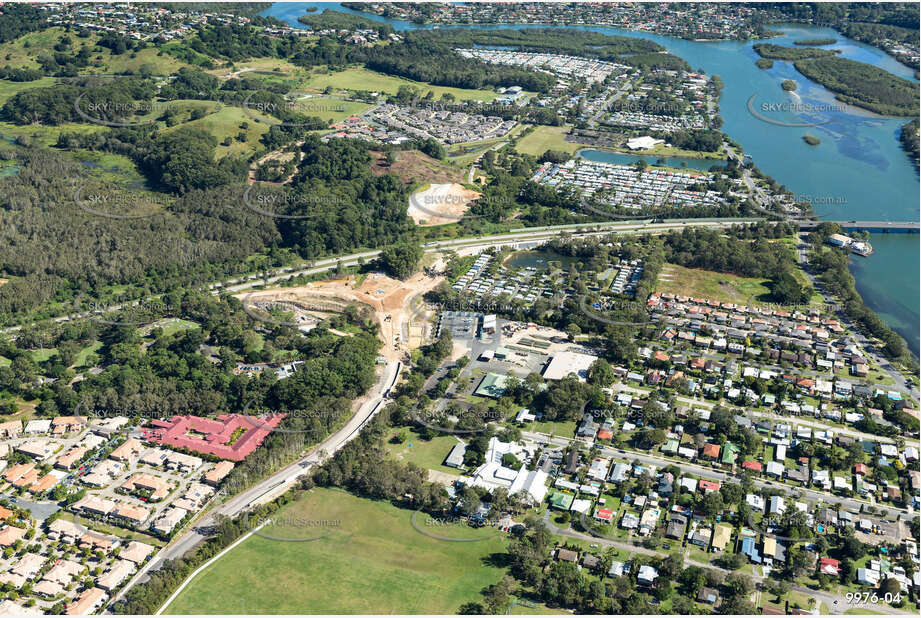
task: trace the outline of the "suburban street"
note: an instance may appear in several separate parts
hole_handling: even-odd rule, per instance
[[[584,541],[588,541],[606,547],[611,547],[633,553],[662,558],[667,557],[670,553],[645,548],[626,541],[620,541],[585,533],[577,532],[569,528],[561,528],[554,525],[550,519],[550,511],[546,511],[543,520],[548,529],[555,534]],[[855,606],[848,603],[844,596],[816,590],[799,586],[792,586],[791,589],[814,598],[828,607],[831,614],[843,614],[845,610]],[[694,566],[707,569],[711,569],[727,575],[734,572],[714,565],[689,559],[683,551],[682,558],[684,566]],[[905,613],[880,603],[872,608],[886,614],[901,615]],[[749,575],[755,583],[760,585],[771,578],[753,574]]]
[[[771,419],[801,425],[805,425],[817,429],[825,430],[863,440],[871,440],[886,443],[895,443],[894,439],[861,432],[853,429],[827,424],[801,416],[787,416],[751,410],[740,410],[741,413],[753,419]],[[675,396],[677,401],[690,406],[710,409],[720,404],[699,399],[682,396]],[[644,396],[648,395],[648,391],[620,383],[615,389],[620,392],[626,392]],[[905,439],[905,444],[919,446],[918,440]]]
[[[617,457],[661,469],[672,464],[684,472],[708,479],[722,482],[738,480],[736,475],[681,460],[652,455],[646,453],[600,445],[596,445],[601,455],[608,457]],[[843,498],[826,492],[804,487],[794,487],[778,481],[767,481],[759,479],[753,479],[754,486],[760,489],[786,489],[799,492],[812,502],[821,502],[842,506],[860,511],[863,506],[867,506],[872,503],[852,498]],[[560,446],[566,446],[574,442],[585,443],[575,438],[566,438],[543,433],[521,432],[524,437],[538,442]],[[911,511],[888,505],[885,509],[906,516],[911,515]]]

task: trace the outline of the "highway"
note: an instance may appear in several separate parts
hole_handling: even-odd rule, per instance
[[[472,248],[486,248],[525,241],[544,240],[563,234],[575,236],[587,236],[614,233],[622,234],[649,233],[657,234],[687,227],[721,227],[762,221],[758,218],[729,218],[725,219],[676,219],[654,224],[644,220],[578,224],[519,230],[509,233],[431,242],[425,245],[424,250],[430,253],[436,253],[445,249]],[[210,290],[214,294],[239,292],[258,286],[281,282],[298,276],[315,274],[334,269],[341,263],[345,267],[358,265],[359,261],[374,258],[380,254],[381,250],[371,250],[347,255],[316,260],[301,268],[287,267],[276,269],[266,276],[253,274],[203,285],[202,289]],[[158,297],[154,295],[145,298],[109,306],[104,309],[82,312],[56,317],[51,321],[59,323],[101,315],[140,304]],[[0,333],[13,333],[20,330],[25,325],[3,328]]]
[[[174,539],[140,570],[114,598],[113,602],[120,599],[135,585],[145,580],[147,573],[165,561],[181,557],[206,539],[208,529],[215,525],[218,515],[234,518],[253,505],[270,501],[288,490],[295,481],[314,467],[322,463],[351,441],[386,403],[386,397],[398,380],[403,364],[397,361],[387,364],[368,398],[360,407],[357,413],[340,429],[318,444],[304,457],[292,463],[206,513],[180,536]]]

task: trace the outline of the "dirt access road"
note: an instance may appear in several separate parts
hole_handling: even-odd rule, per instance
[[[401,360],[412,349],[424,344],[424,337],[419,334],[425,318],[414,306],[413,301],[435,287],[444,279],[443,275],[431,276],[419,272],[403,282],[381,273],[371,273],[364,277],[350,277],[310,283],[302,286],[279,288],[243,293],[237,295],[245,305],[270,301],[284,302],[303,307],[329,311],[331,304],[343,307],[350,303],[358,303],[371,309],[380,326],[380,335],[384,345],[381,354],[389,361]]]

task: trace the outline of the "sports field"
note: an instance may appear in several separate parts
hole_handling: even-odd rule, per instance
[[[483,563],[491,554],[504,552],[507,540],[493,528],[473,529],[466,526],[427,526],[425,515],[419,514],[415,524],[424,531],[457,538],[485,538],[476,542],[453,542],[436,539],[419,532],[411,523],[412,511],[397,508],[386,502],[360,498],[339,490],[316,488],[272,517],[291,522],[325,522],[325,525],[262,528],[261,532],[280,537],[321,538],[302,542],[278,541],[254,535],[229,552],[190,583],[164,613],[171,614],[315,614],[374,613],[440,614],[455,613],[462,603],[481,600],[480,589],[500,580],[504,570]]]

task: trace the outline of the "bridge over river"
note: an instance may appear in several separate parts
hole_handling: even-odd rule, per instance
[[[840,225],[843,231],[847,232],[860,231],[865,231],[873,233],[907,233],[918,234],[921,229],[919,222],[907,222],[903,221],[899,222],[887,221],[828,221]],[[825,221],[799,220],[794,222],[802,229],[813,229]]]

